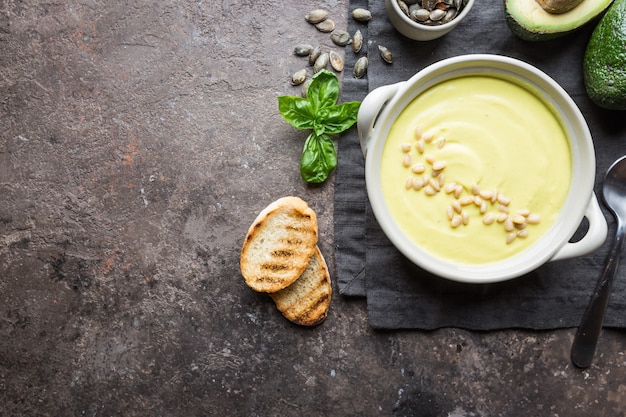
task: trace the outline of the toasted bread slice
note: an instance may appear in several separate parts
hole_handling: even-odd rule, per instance
[[[308,266],[299,278],[292,284],[286,288],[277,292],[270,294],[280,312],[289,320],[297,324],[307,326],[313,326],[321,323],[327,316],[330,305],[332,293],[332,289],[329,272],[326,263],[322,254],[317,246],[316,250],[311,258]]]
[[[309,259],[314,253],[318,237],[318,230],[316,214],[304,201],[297,197],[288,196],[277,200],[261,211],[247,232],[241,252],[240,261],[241,272],[248,286],[259,292],[273,293],[287,287],[296,281],[309,264]]]

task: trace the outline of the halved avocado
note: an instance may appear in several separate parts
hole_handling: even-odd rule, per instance
[[[505,15],[508,26],[515,35],[527,41],[542,41],[554,39],[565,35],[580,28],[601,14],[614,0],[584,0],[570,11],[559,14],[548,13],[536,0],[505,0]]]

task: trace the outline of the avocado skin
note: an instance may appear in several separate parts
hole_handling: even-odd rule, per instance
[[[594,30],[586,48],[583,64],[583,73],[586,90],[589,97],[595,104],[603,108],[614,110],[626,110],[626,0],[615,0],[606,12]]]

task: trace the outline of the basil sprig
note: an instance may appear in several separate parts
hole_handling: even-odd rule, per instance
[[[278,103],[279,110],[284,119],[295,128],[301,130],[312,130],[305,142],[300,165],[301,176],[308,183],[322,183],[327,179],[330,173],[337,165],[337,157],[335,147],[330,135],[340,134],[351,127],[357,120],[360,102],[347,102],[336,104],[339,97],[339,81],[334,73],[326,70],[322,70],[314,75],[307,89],[306,98],[294,96],[278,96]]]

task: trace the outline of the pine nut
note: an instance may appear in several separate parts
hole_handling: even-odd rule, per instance
[[[462,207],[459,201],[460,200],[453,200],[453,202],[451,204],[455,212],[460,214],[462,211]]]
[[[469,218],[469,214],[465,211],[462,211],[461,215],[462,219],[464,225],[468,225],[470,217]]]
[[[497,200],[498,196],[498,192],[496,188],[495,190],[494,188],[492,196],[490,200],[492,204],[495,204]]]
[[[509,233],[508,233],[506,237],[506,243],[508,244],[512,243],[517,236],[517,233],[513,232]]]
[[[417,191],[418,191],[423,188],[424,184],[421,178],[417,177],[412,180],[412,188]]]
[[[454,215],[454,208],[452,206],[448,206],[446,211],[448,220],[452,220],[452,219]]]
[[[411,157],[408,153],[404,158],[403,161],[403,165],[404,167],[408,167],[411,166]]]
[[[496,220],[497,220],[498,223],[503,223],[508,219],[508,215],[505,213],[503,213],[499,215]]]
[[[457,184],[455,182],[451,182],[446,184],[445,189],[446,194],[450,194],[454,192]]]
[[[479,207],[481,206],[483,202],[482,198],[478,195],[475,195],[473,199],[474,205],[477,205],[475,206]]]
[[[438,171],[440,171],[444,169],[447,165],[448,164],[444,161],[435,161],[432,163],[433,169],[433,170]]]
[[[405,185],[405,189],[409,190],[410,189],[412,188],[413,184],[413,178],[410,177],[406,179]]]
[[[503,194],[499,194],[497,198],[497,201],[501,204],[505,206],[508,206],[510,203],[510,199],[504,195]]]
[[[517,211],[517,214],[521,215],[525,217],[528,217],[530,214],[531,213],[529,209],[521,209]]]
[[[463,191],[463,187],[461,185],[457,185],[455,190],[454,193],[455,198],[459,199]]]
[[[420,140],[416,142],[415,146],[417,150],[420,154],[423,154],[425,149],[425,145],[423,140]]]
[[[526,223],[526,217],[523,216],[519,214],[512,216],[512,222],[517,225],[523,224]]]
[[[487,212],[488,208],[487,202],[483,201],[480,207],[480,213],[483,214]]]
[[[461,206],[466,206],[474,203],[474,198],[470,196],[465,196],[459,199]]]
[[[507,232],[509,232],[513,231],[515,227],[513,222],[511,218],[507,217],[507,218],[504,223],[504,227]]]
[[[524,238],[528,237],[529,232],[527,231],[529,230],[525,229],[517,232],[517,237]]]
[[[491,191],[480,191],[479,193],[480,197],[484,199],[485,200],[490,201],[493,195],[493,192]]]
[[[411,150],[411,145],[407,143],[403,143],[400,145],[401,147],[402,152],[407,153]]]
[[[437,191],[429,184],[424,187],[424,193],[429,196],[433,196],[433,195],[437,194]]]
[[[428,164],[433,165],[435,161],[435,159],[433,155],[429,154],[426,154],[424,158]]]
[[[441,188],[438,181],[436,179],[432,178],[429,180],[429,184],[435,191],[439,192]]]
[[[528,215],[527,220],[528,224],[532,224],[534,225],[540,223],[541,219],[539,214],[533,214],[535,213]]]
[[[445,146],[446,140],[445,138],[441,138],[438,142],[437,145],[439,149],[441,149]]]
[[[437,176],[437,180],[441,188],[442,187],[443,187],[445,183],[445,174],[441,174]]]
[[[495,220],[495,216],[493,213],[489,213],[485,215],[482,220],[483,224],[488,225],[493,224]]]
[[[412,173],[413,172],[417,174],[421,174],[424,173],[426,168],[424,164],[421,163],[417,163],[411,166]]]
[[[424,143],[430,143],[432,142],[434,138],[434,134],[430,132],[427,132],[422,135],[422,139],[426,142]]]
[[[463,221],[462,217],[459,215],[455,215],[450,222],[451,226],[454,228],[455,228],[461,225]]]
[[[471,188],[471,191],[473,195],[478,195],[480,193],[480,189],[478,185],[477,184],[473,184]]]
[[[423,136],[423,134],[422,130],[420,126],[416,126],[415,131],[415,137],[419,139]]]
[[[498,207],[498,211],[509,214],[509,210],[507,206],[502,204],[501,203]]]

